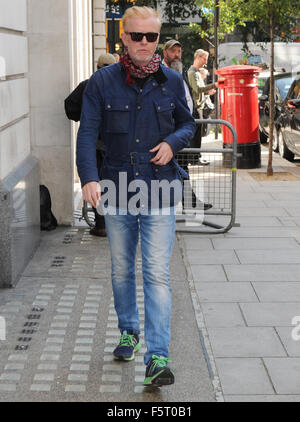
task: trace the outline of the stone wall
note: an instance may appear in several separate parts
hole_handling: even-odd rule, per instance
[[[73,221],[73,162],[74,148],[71,135],[71,125],[64,113],[64,99],[69,94],[71,82],[70,63],[71,58],[69,32],[69,0],[28,0],[28,27],[29,61],[30,100],[31,123],[31,139],[32,153],[39,161],[41,172],[41,183],[47,186],[50,192],[52,201],[52,210],[59,224],[72,225]]]
[[[93,42],[94,66],[94,70],[98,69],[97,68],[97,60],[100,54],[106,52],[106,33],[105,10],[105,1],[101,0],[93,0],[93,31],[94,35]]]
[[[0,287],[14,286],[40,241],[39,190],[40,180],[38,162],[31,155],[30,118],[29,84],[28,77],[28,41],[26,33],[27,29],[27,0],[0,0],[0,139]]]

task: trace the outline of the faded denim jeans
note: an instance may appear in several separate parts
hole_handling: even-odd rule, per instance
[[[126,330],[138,334],[140,333],[140,321],[136,297],[136,275],[135,268],[138,242],[140,234],[141,246],[145,313],[144,327],[147,350],[144,357],[144,361],[147,366],[153,354],[160,356],[169,357],[171,302],[172,304],[169,269],[169,265],[174,243],[176,217],[174,207],[171,207],[169,215],[105,215],[106,228],[110,245],[112,268],[112,283],[115,307],[118,317],[118,326],[121,332]]]

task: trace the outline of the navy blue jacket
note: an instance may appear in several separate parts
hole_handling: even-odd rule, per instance
[[[179,178],[177,163],[173,160],[165,166],[160,166],[150,163],[150,158],[156,154],[149,154],[149,150],[153,148],[161,142],[166,141],[172,148],[174,155],[179,151],[189,145],[189,141],[193,136],[195,128],[194,120],[187,107],[182,77],[174,70],[161,66],[158,72],[148,80],[141,90],[136,83],[129,85],[125,83],[126,73],[120,62],[96,71],[90,79],[84,93],[81,117],[77,140],[77,167],[82,186],[91,181],[99,181],[95,151],[99,132],[106,147],[106,154],[102,168],[101,179],[106,179],[114,181],[118,187],[119,172],[127,172],[128,185],[132,180],[140,179],[150,184],[151,180],[160,180],[165,179],[169,181]]]

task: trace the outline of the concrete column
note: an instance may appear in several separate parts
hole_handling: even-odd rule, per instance
[[[97,60],[99,55],[106,52],[106,21],[105,4],[105,0],[93,0],[93,12],[94,46],[94,72],[97,68]]]
[[[70,69],[69,28],[69,5],[67,0],[28,0],[28,31],[29,53],[29,66],[31,125],[32,154],[39,160],[41,171],[41,183],[47,186],[50,192],[52,201],[52,210],[59,224],[72,225],[73,221],[73,178],[74,172],[73,163],[74,147],[71,135],[71,126],[65,115],[64,108],[64,100],[70,92]]]

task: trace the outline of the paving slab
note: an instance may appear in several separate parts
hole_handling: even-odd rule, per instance
[[[237,282],[233,283],[229,282],[225,283],[220,282],[218,283],[211,282],[207,283],[195,282],[195,287],[199,298],[202,303],[209,302],[257,302],[258,298],[256,295],[251,283],[245,283],[247,282],[239,283]]]
[[[288,207],[287,210],[288,215],[296,217],[299,217],[300,213],[300,206],[298,207]]]
[[[279,394],[300,394],[300,379],[299,375],[300,369],[300,358],[284,358],[280,359],[272,358],[263,358],[268,372],[274,386],[275,390]]]
[[[299,250],[295,249],[274,249],[270,249],[242,250],[237,250],[235,251],[241,264],[300,264],[300,255]]]
[[[205,321],[206,327],[230,327],[245,326],[245,322],[242,315],[241,311],[237,303],[203,303],[202,308]]]
[[[255,210],[255,216],[260,217],[287,217],[290,215],[285,208],[270,208],[256,207]],[[238,220],[239,218],[240,217],[249,217],[253,216],[253,208],[242,206],[239,205],[236,210],[236,215]]]
[[[287,210],[290,208],[300,208],[300,200],[295,199],[295,194],[294,197],[289,201],[279,199],[277,200],[273,200],[265,201],[266,206],[272,208],[278,207],[282,207],[286,209]]]
[[[271,193],[271,197],[276,200],[282,201],[286,201],[288,203],[291,201],[295,200],[295,194],[300,194],[300,189],[298,188],[299,189],[294,189],[290,191],[285,190],[281,189],[277,191],[275,191]]]
[[[240,190],[239,195],[237,198],[237,202],[238,204],[240,200],[254,201],[253,202],[273,200],[274,198],[272,195],[267,192],[245,192],[242,190]]]
[[[226,239],[227,238],[235,237],[242,238],[257,238],[259,237],[264,238],[282,238],[291,237],[296,238],[300,237],[300,232],[299,228],[291,228],[282,226],[280,227],[248,227],[243,225],[239,227],[234,227],[228,232],[224,235]],[[239,219],[237,219],[236,222],[239,223]]]
[[[203,264],[207,265],[230,264],[238,263],[239,262],[234,251],[220,250],[219,251],[213,250],[189,250],[189,261],[191,265],[196,264],[200,265]]]
[[[215,357],[261,357],[265,356],[276,357],[280,356],[285,357],[286,353],[275,330],[270,327],[238,327],[228,328],[208,328],[209,335],[213,351]]]
[[[255,282],[255,281],[286,282],[300,282],[300,265],[294,264],[279,264],[253,265],[242,264],[240,265],[224,265],[224,269],[228,280],[241,282],[242,281],[251,281]]]
[[[272,326],[292,326],[292,321],[294,317],[300,314],[300,303],[289,303],[283,302],[285,303],[241,303],[240,306],[248,326],[265,326],[263,327]]]
[[[242,199],[241,200],[240,195],[239,193],[237,197],[238,199],[238,203],[237,201],[236,208],[237,210],[244,209],[249,209],[250,215],[251,216],[253,216],[256,209],[259,210],[259,211],[267,208],[265,202],[261,201],[253,201],[246,199]]]
[[[252,254],[254,249],[255,252],[259,250],[278,249],[282,250],[291,249],[296,249],[300,252],[300,244],[293,238],[248,238],[244,238],[232,239],[228,238],[220,239],[212,239],[212,244],[214,249],[219,250],[229,250],[234,249],[239,251],[242,250],[249,250],[248,254]]]
[[[224,401],[227,402],[270,402],[268,403],[275,402],[300,402],[300,395],[287,395],[271,394],[269,395],[225,395],[224,397]]]
[[[277,333],[280,338],[280,339],[286,350],[289,357],[300,357],[300,342],[299,335],[300,333],[299,326],[293,325],[292,326],[284,327],[280,327],[276,326],[275,328]],[[300,321],[300,316],[298,314],[298,325]],[[294,331],[296,335],[296,336],[297,337],[293,336]]]
[[[194,282],[200,281],[203,282],[226,282],[227,278],[222,265],[192,265],[190,266]]]
[[[232,394],[241,395],[249,395],[253,394],[257,395],[266,394],[274,394],[275,392],[266,371],[262,360],[255,358],[217,358],[216,362],[223,390],[225,397]]]
[[[258,297],[260,302],[300,302],[300,283],[296,282],[253,282],[252,285]]]
[[[270,216],[266,217],[256,216],[256,213],[254,216],[250,216],[244,217],[245,216],[240,216],[237,218],[237,222],[243,227],[262,227],[266,228],[271,227],[281,227],[282,225],[278,218]]]
[[[201,238],[198,236],[186,236],[185,234],[184,238],[185,246],[186,250],[198,250],[202,251],[211,250],[213,249],[213,247],[211,239],[205,239]]]

